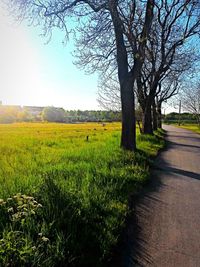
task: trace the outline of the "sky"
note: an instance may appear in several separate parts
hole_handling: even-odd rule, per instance
[[[53,106],[60,107],[67,109],[100,109],[96,100],[97,96],[97,74],[86,75],[83,70],[79,70],[73,63],[74,59],[71,53],[74,49],[72,40],[63,46],[64,33],[58,31],[54,33],[50,42],[46,44],[46,39],[40,36],[41,32],[40,28],[29,27],[24,23],[16,25],[0,6],[0,30],[1,34],[0,51],[0,100],[3,104],[16,105]]]
[[[0,30],[1,34],[0,49],[0,100],[3,104],[12,105],[50,106],[61,107],[66,109],[95,110],[101,109],[97,101],[97,74],[90,75],[86,75],[84,71],[77,68],[73,63],[75,59],[71,54],[74,48],[72,39],[65,45],[63,45],[64,34],[58,30],[54,33],[50,42],[46,44],[47,39],[40,36],[42,32],[39,27],[29,27],[26,22],[19,24],[14,23],[13,18],[7,15],[5,10],[0,6]],[[166,103],[163,108],[166,113],[179,110]]]

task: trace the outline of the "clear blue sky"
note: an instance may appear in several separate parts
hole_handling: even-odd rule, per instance
[[[62,107],[66,109],[101,109],[96,101],[97,95],[97,74],[86,75],[83,70],[80,70],[72,63],[74,59],[71,54],[74,49],[72,39],[65,46],[63,45],[64,33],[58,31],[54,32],[53,36],[50,42],[46,44],[47,39],[40,36],[42,32],[40,28],[28,27],[26,23],[16,25],[13,21],[0,6],[0,30],[1,34],[0,51],[0,100],[5,104],[44,106],[51,106]],[[170,105],[164,105],[166,112],[178,111]]]
[[[46,40],[40,36],[41,30],[40,28],[27,27],[25,23],[18,25],[13,24],[11,20],[0,7],[0,30],[1,34],[0,51],[0,100],[5,104],[29,105],[44,106],[52,105],[62,107],[66,109],[100,109],[96,100],[97,96],[97,75],[86,75],[83,70],[79,70],[72,63],[74,59],[71,55],[73,48],[73,42],[69,41],[65,47],[62,43],[65,34],[58,31],[54,33],[51,42],[45,45]]]

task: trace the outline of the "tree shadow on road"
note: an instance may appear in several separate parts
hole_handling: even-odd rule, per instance
[[[187,139],[185,140],[189,139],[191,140],[191,139],[196,142],[200,142],[200,135],[198,138],[197,134],[193,133],[192,133],[189,135],[182,135],[182,134],[180,135],[176,135],[170,134],[170,137],[180,139]],[[190,135],[192,134],[192,136]]]
[[[178,143],[170,141],[167,142],[169,143],[168,147],[171,146],[171,147],[174,146],[181,146],[182,147],[200,149],[200,145],[192,145],[188,144]]]
[[[140,225],[141,220],[143,221],[148,220],[148,215],[151,211],[149,203],[153,203],[155,205],[162,202],[154,193],[159,191],[164,185],[156,174],[154,169],[151,174],[151,178],[146,186],[138,195],[133,197],[130,202],[130,210],[131,210],[126,222],[126,227],[123,232],[121,240],[116,252],[115,253],[115,261],[109,266],[116,267],[124,267],[143,266],[140,259],[147,264],[152,266],[153,260],[148,252],[147,243],[143,236],[142,229]],[[166,205],[163,202],[162,205]]]
[[[166,166],[165,169],[159,168],[157,168],[158,170],[167,172],[172,174],[176,174],[187,177],[194,179],[200,180],[200,173],[195,173],[193,172],[180,169],[168,166]]]
[[[175,168],[165,161],[162,153],[155,161],[151,173],[151,178],[147,186],[136,196],[131,199],[130,206],[131,211],[127,219],[126,226],[124,230],[120,244],[116,252],[115,262],[110,266],[115,267],[136,267],[153,266],[154,260],[151,254],[150,249],[146,240],[148,240],[147,234],[151,234],[150,228],[145,230],[141,228],[144,224],[146,228],[153,221],[150,219],[150,215],[152,212],[152,207],[156,207],[157,204],[163,208],[166,208],[162,205],[166,205],[159,196],[159,192],[166,189],[167,186],[162,178],[162,173],[173,175],[173,174],[188,177],[194,179],[200,180],[200,174],[189,171],[182,169]],[[179,144],[175,142],[167,141],[167,144],[164,150],[168,150],[177,146],[194,149],[195,147],[195,153],[198,153],[200,146],[197,145]],[[185,136],[180,136],[175,136],[180,139],[183,138],[188,138]],[[200,140],[199,138],[192,137],[195,141]]]

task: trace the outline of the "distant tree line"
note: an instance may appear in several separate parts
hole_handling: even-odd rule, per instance
[[[115,1],[111,0],[68,0],[64,1],[58,0],[47,1],[43,0],[9,0],[8,4],[11,14],[19,21],[26,20],[31,25],[39,25],[43,31],[43,36],[50,40],[55,28],[65,32],[66,42],[70,37],[74,38],[75,44],[74,55],[76,59],[74,63],[80,68],[84,68],[87,73],[97,72],[102,84],[100,94],[100,102],[106,105],[112,100],[115,109],[117,97],[120,96],[120,108],[122,116],[121,147],[127,150],[136,151],[136,137],[135,94],[142,110],[142,134],[153,134],[153,130],[161,127],[161,108],[163,103],[174,95],[178,93],[180,85],[189,72],[193,72],[195,65],[198,61],[199,53],[198,45],[200,33],[200,2],[193,0],[146,0],[142,1],[134,0]],[[113,81],[117,81],[117,87],[112,87]],[[73,18],[73,26],[69,21]]]
[[[88,122],[109,121],[120,121],[121,119],[121,112],[117,111],[89,110],[83,110],[85,111],[79,110],[65,110],[61,108],[47,107],[43,110],[41,117],[42,115],[42,120],[52,122],[64,122],[68,123],[79,122]]]
[[[36,120],[35,121],[39,119],[39,118],[33,116],[31,113],[27,112],[28,111],[24,109],[19,106],[6,106],[0,105],[0,123],[5,123],[22,122],[22,121],[25,122]]]
[[[25,122],[35,122],[40,121],[55,122],[66,123],[85,122],[114,121],[121,121],[121,112],[117,111],[89,110],[64,110],[63,108],[49,107],[45,107],[40,111],[36,112],[32,112],[31,109],[23,108],[19,106],[6,106],[0,105],[0,123],[4,123]]]
[[[175,123],[179,123],[180,121],[180,124],[195,123],[197,123],[197,120],[195,115],[191,113],[185,112],[180,114],[175,112],[173,112],[168,114],[164,116],[163,115],[163,119],[164,123],[170,123],[168,124]]]
[[[182,105],[185,111],[189,111],[188,112],[193,114],[193,116],[196,120],[196,122],[200,127],[200,81],[196,79],[192,84],[191,79],[188,85],[186,82],[186,86],[183,88],[182,92],[183,91],[180,97],[182,100]]]

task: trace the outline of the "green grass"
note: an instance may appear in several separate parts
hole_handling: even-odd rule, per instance
[[[197,124],[186,124],[179,126],[179,127],[190,130],[199,134],[200,134],[200,126]]]
[[[149,158],[154,157],[164,144],[160,131],[154,136],[137,135],[138,152],[134,153],[124,151],[119,148],[120,138],[120,123],[107,123],[106,125],[90,123],[72,125],[44,123],[27,123],[24,124],[0,125],[0,184],[0,196],[3,200],[0,203],[1,220],[0,224],[2,243],[0,243],[0,265],[5,265],[15,261],[15,266],[105,266],[105,262],[109,260],[113,246],[116,245],[126,217],[129,211],[128,204],[129,197],[140,189],[149,178]],[[34,197],[34,201],[41,204],[43,208],[32,210],[32,205],[26,195]],[[26,210],[21,212],[21,208]]]

